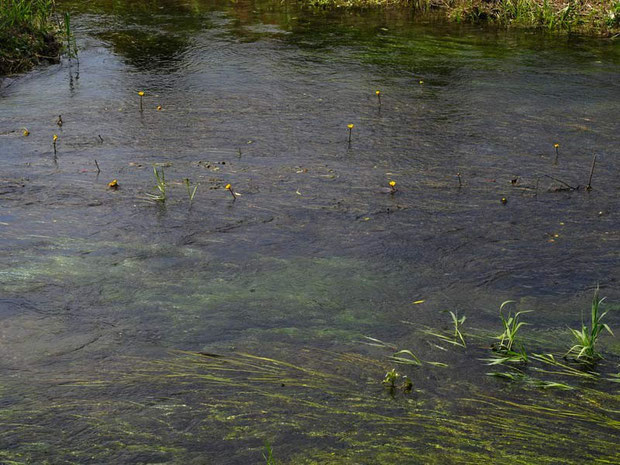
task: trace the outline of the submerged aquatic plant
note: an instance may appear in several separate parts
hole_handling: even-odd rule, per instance
[[[268,441],[265,441],[263,457],[265,460],[266,465],[276,465],[277,463],[274,458],[273,455],[273,451],[271,445]]]
[[[403,364],[413,365],[417,366],[421,366],[422,364],[421,360],[414,354],[409,350],[401,350],[391,355],[390,359],[396,363]]]
[[[486,375],[509,380],[511,381],[523,383],[525,386],[529,386],[545,390],[549,389],[572,390],[575,388],[565,383],[554,381],[550,381],[533,378],[526,375],[520,371],[513,372],[490,372]]]
[[[159,194],[153,194],[147,193],[146,195],[152,200],[160,202],[165,203],[167,196],[166,189],[167,185],[165,179],[164,166],[158,167],[154,165],[153,170],[156,183],[156,187],[159,191]]]
[[[189,206],[191,207],[194,198],[198,187],[198,185],[194,186],[193,191],[190,186],[190,182],[189,178],[184,178],[184,182],[186,186],[189,200]]]
[[[454,328],[453,335],[449,336],[428,330],[424,330],[425,333],[439,338],[448,343],[460,346],[465,348],[466,344],[463,335],[461,331],[462,326],[466,320],[466,315],[459,318],[457,313],[450,311],[449,310]]]
[[[458,318],[457,314],[449,310],[451,316],[454,327],[454,342],[458,344],[459,340],[461,345],[466,348],[466,344],[462,333],[461,328],[466,320],[466,316],[462,316],[461,318]]]
[[[528,364],[528,358],[527,354],[522,346],[520,350],[521,351],[505,350],[496,353],[490,358],[482,360],[489,362],[486,365],[502,365],[507,363]]]
[[[385,374],[383,381],[383,383],[391,388],[395,388],[397,380],[400,379],[401,375],[393,368]]]
[[[606,312],[600,313],[600,305],[606,298],[599,299],[599,287],[597,286],[595,290],[591,306],[591,322],[589,328],[582,320],[582,325],[581,330],[569,328],[577,343],[571,347],[565,356],[574,355],[576,359],[588,362],[593,362],[603,357],[596,349],[596,344],[603,330],[604,329],[613,336],[613,332],[608,325],[602,322],[603,317],[608,313]]]

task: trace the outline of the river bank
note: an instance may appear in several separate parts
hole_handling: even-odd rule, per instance
[[[524,28],[536,28],[604,36],[614,36],[620,33],[620,1],[616,0],[567,0],[401,0],[309,0],[314,6],[357,7],[400,6],[406,3],[416,10],[425,11],[436,10],[444,13],[450,21],[473,23],[490,23],[503,26],[516,26]]]
[[[0,0],[0,76],[26,71],[42,61],[58,61],[61,47],[58,37],[59,26],[53,19],[53,13],[54,3],[49,0],[37,0],[33,1],[17,0]]]

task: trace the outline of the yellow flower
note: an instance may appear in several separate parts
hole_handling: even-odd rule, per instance
[[[230,190],[232,186],[230,185],[232,184],[228,184],[224,187],[229,190]]]
[[[22,135],[26,137],[29,136],[30,132],[29,133],[28,129],[24,128],[22,133],[24,134]]]
[[[506,204],[507,203],[507,199],[504,197],[502,197],[501,202],[502,204]]]
[[[376,95],[380,95],[381,93],[381,91],[380,90],[376,90],[375,94],[376,92]]]
[[[554,148],[558,149],[559,148],[559,144],[557,143],[555,143],[554,146]]]
[[[58,139],[58,137],[55,133],[53,136],[53,140],[54,144]]]
[[[142,97],[145,95],[144,91],[139,91],[138,94],[141,98]]]
[[[114,180],[109,183],[108,182],[108,187],[114,189],[118,187],[118,182],[115,178]]]
[[[162,106],[160,105],[159,105],[155,108],[159,111],[162,110]]]
[[[389,184],[391,187],[395,187],[396,183],[395,181],[390,181]]]
[[[349,130],[352,130],[354,128],[354,124],[348,124],[348,126],[347,126]]]
[[[419,84],[423,85],[421,84],[424,84],[424,82],[425,81],[421,80],[420,79]]]

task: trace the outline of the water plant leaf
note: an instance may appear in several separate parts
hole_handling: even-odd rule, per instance
[[[420,366],[423,364],[418,357],[413,354],[410,350],[401,350],[391,355],[390,359],[397,363],[413,365]],[[407,355],[405,357],[401,355]]]

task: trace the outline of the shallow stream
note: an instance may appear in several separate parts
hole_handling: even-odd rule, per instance
[[[593,289],[599,283],[610,328],[620,333],[620,152],[620,48],[617,41],[447,24],[431,16],[417,17],[406,11],[328,11],[272,2],[62,0],[58,9],[70,11],[80,57],[1,82],[0,100],[0,464],[101,464],[106,463],[263,464],[268,442],[278,463],[303,464],[551,464],[620,463],[619,340],[604,334],[597,347],[605,359],[590,369],[562,357],[574,343],[568,329],[588,321]],[[534,310],[522,316],[521,342],[528,354],[555,354],[518,367],[486,365],[501,329],[499,306],[508,299],[517,301],[505,310]],[[383,386],[382,379],[392,367],[413,381],[411,393]],[[467,318],[462,330],[467,346],[454,345],[450,311]],[[153,165],[166,172],[166,201],[157,203]],[[423,365],[396,364],[391,354],[410,349]],[[191,205],[184,179],[199,187]],[[493,373],[519,374],[516,380],[487,375]],[[587,190],[594,154],[598,158]]]

